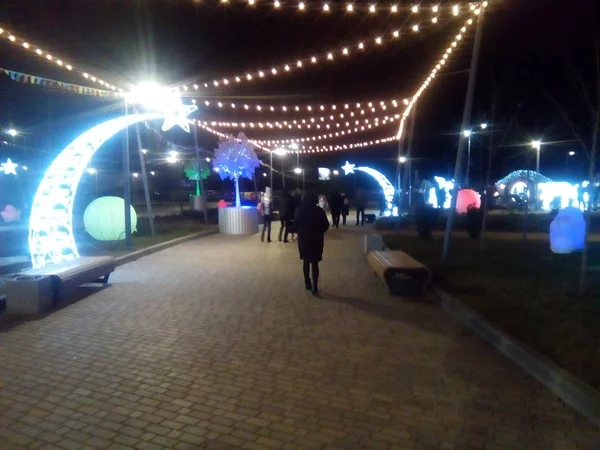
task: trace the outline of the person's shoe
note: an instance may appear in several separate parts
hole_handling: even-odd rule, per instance
[[[261,236],[261,242],[264,242],[264,236]]]
[[[312,284],[310,280],[305,280],[305,286],[306,290],[311,291],[312,289]]]
[[[285,240],[282,242],[286,243],[289,243],[289,240]]]
[[[316,297],[320,296],[319,295],[319,292],[317,287],[313,287],[312,291],[312,295]]]
[[[278,240],[280,243],[282,240],[282,239],[280,236]]]
[[[270,243],[272,242],[270,238],[268,238],[267,242]]]

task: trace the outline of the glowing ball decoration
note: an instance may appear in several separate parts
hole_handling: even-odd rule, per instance
[[[18,222],[21,218],[21,211],[17,209],[13,206],[11,205],[7,205],[4,210],[0,213],[0,215],[5,223],[16,222]]]
[[[123,198],[108,196],[99,198],[90,203],[86,209],[83,218],[86,231],[95,239],[99,241],[116,241],[125,239],[125,204]],[[131,227],[132,231],[137,231],[136,227],[137,223],[137,216],[134,208],[130,205],[131,215]]]
[[[456,211],[460,214],[467,213],[468,207],[471,206],[475,208],[480,208],[481,204],[481,200],[480,196],[476,191],[469,189],[460,189],[457,194]]]
[[[226,208],[228,207],[228,203],[225,200],[221,199],[220,201],[219,199],[218,205],[217,203],[218,208]]]
[[[586,225],[583,214],[577,207],[568,207],[559,211],[557,215],[551,223],[550,228],[550,244],[552,252],[559,254],[567,254],[584,249],[584,245]]]

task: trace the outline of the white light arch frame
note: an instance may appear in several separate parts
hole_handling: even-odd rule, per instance
[[[350,164],[347,160],[346,163],[342,168],[347,175],[356,171],[361,171],[372,176],[379,184],[383,191],[386,202],[384,213],[384,216],[388,217],[394,215],[394,216],[398,215],[398,208],[392,205],[396,190],[388,179],[380,172],[374,169],[364,166],[356,167],[355,164]]]
[[[59,263],[79,257],[73,233],[73,210],[75,197],[80,180],[94,154],[105,142],[117,133],[136,123],[165,118],[165,113],[147,113],[124,116],[104,122],[86,131],[70,143],[55,159],[46,172],[36,192],[32,205],[29,226],[29,247],[33,268],[39,268],[51,263]]]

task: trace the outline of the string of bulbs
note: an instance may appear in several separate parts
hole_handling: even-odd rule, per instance
[[[397,41],[404,35],[405,30],[401,28],[396,28],[384,34],[378,34],[370,38],[357,41],[351,45],[340,46],[336,49],[317,54],[304,58],[294,58],[296,62],[291,62],[275,65],[268,69],[262,69],[258,68],[224,78],[214,79],[210,82],[204,82],[204,88],[221,88],[226,86],[252,82],[253,81],[276,77],[282,74],[288,74],[318,66],[321,63],[329,63],[334,62],[337,58],[348,59],[354,55],[367,52],[371,45],[378,47]],[[201,89],[197,83],[192,85],[181,85],[175,88],[177,92],[181,90],[186,91]],[[417,22],[410,27],[410,33],[414,34],[421,32],[424,27]],[[434,25],[439,23],[438,17],[434,16],[431,21]]]
[[[68,71],[73,71],[77,73],[85,79],[91,81],[115,92],[115,96],[123,92],[123,90],[108,82],[94,75],[84,71],[65,61],[61,58],[53,55],[49,52],[43,50],[38,46],[22,38],[17,37],[15,33],[3,28],[0,28],[0,38],[4,37],[10,42],[26,51],[31,51],[38,56],[49,63],[60,67]]]

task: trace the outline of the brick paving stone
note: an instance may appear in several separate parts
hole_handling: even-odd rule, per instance
[[[3,384],[0,409],[3,413],[0,435],[2,448],[120,448],[229,449],[373,449],[434,450],[528,448],[600,449],[600,430],[426,299],[411,301],[389,297],[382,282],[373,275],[362,251],[364,230],[352,226],[328,232],[321,274],[322,298],[314,298],[304,291],[296,244],[260,243],[258,237],[211,236],[174,247],[117,268],[109,288],[101,290],[37,320],[19,322],[0,330],[3,350],[0,374]]]

